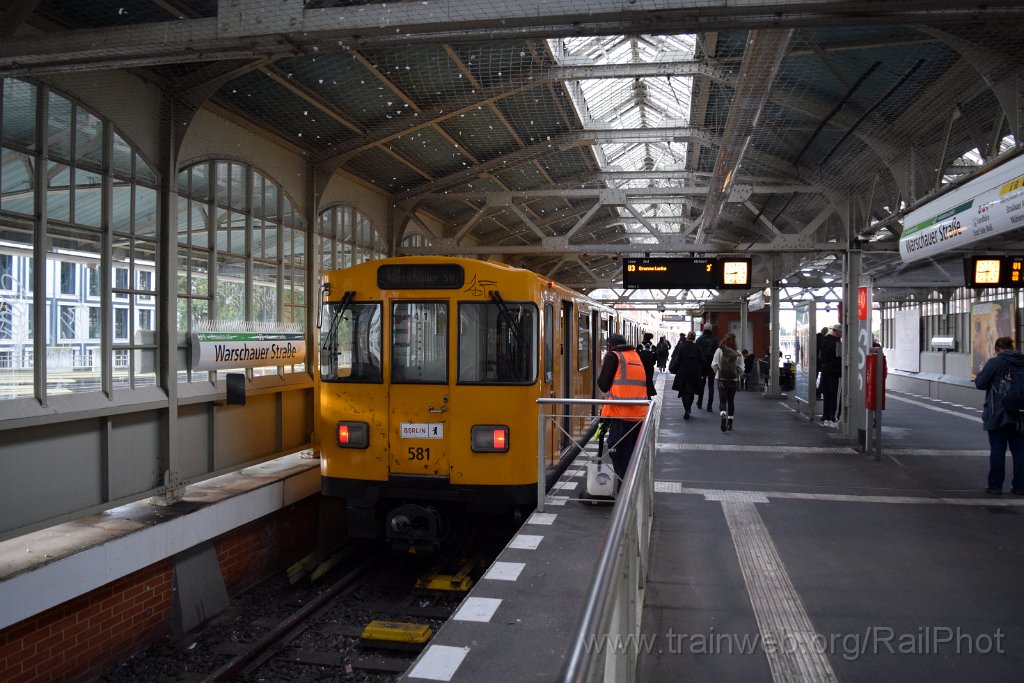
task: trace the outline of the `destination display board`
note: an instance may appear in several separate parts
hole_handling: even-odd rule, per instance
[[[1018,256],[971,256],[964,259],[965,284],[969,287],[976,288],[1014,287],[1019,288],[1024,286],[1024,257]]]
[[[623,260],[623,288],[628,289],[749,289],[751,285],[751,258],[728,258],[724,259],[687,257],[651,257],[649,258],[627,258]]]

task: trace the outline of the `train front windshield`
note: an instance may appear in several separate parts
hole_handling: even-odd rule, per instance
[[[534,384],[537,376],[537,347],[538,339],[537,308],[532,304],[500,301],[485,303],[460,303],[459,308],[459,349],[458,382],[462,384]]]
[[[334,303],[324,304],[323,315],[324,325],[321,332],[320,355],[320,372],[322,381],[380,383],[382,379],[381,357],[382,343],[381,303]]]

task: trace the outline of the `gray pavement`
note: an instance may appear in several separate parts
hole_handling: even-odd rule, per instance
[[[987,438],[980,424],[981,391],[976,405],[960,406],[891,391],[883,421],[883,457],[879,461],[852,448],[851,441],[793,411],[794,400],[770,400],[753,391],[738,394],[734,430],[722,434],[717,412],[694,411],[694,419],[683,421],[681,404],[673,393],[666,392],[660,431],[652,554],[643,618],[639,680],[646,681],[926,681],[963,680],[1020,681],[1024,673],[1024,496],[986,496]]]

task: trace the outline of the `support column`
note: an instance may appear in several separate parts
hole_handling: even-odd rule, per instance
[[[779,283],[775,278],[773,272],[771,284],[770,327],[771,333],[768,365],[769,369],[769,385],[766,397],[771,398],[780,398],[779,380],[780,376],[779,369],[780,335],[779,325],[781,304]]]
[[[740,325],[740,340],[739,345],[741,349],[745,348],[752,351],[752,340],[749,329],[748,320],[748,309],[749,307],[747,299],[743,299],[740,303],[739,319]]]
[[[871,346],[870,319],[862,321],[858,320],[858,289],[862,285],[863,253],[858,249],[850,249],[844,255],[843,327],[842,362],[843,369],[842,382],[842,432],[845,436],[856,437],[859,446],[865,445],[867,413],[864,404],[866,356]]]
[[[157,280],[157,337],[159,348],[158,379],[167,396],[166,428],[160,459],[165,493],[150,500],[155,504],[166,505],[176,502],[184,496],[185,487],[181,482],[181,467],[179,462],[178,413],[177,395],[178,377],[177,282],[177,211],[179,138],[175,128],[178,120],[178,105],[172,96],[165,94],[161,101],[160,156],[157,161],[161,176],[159,194]]]

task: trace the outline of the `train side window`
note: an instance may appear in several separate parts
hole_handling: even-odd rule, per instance
[[[586,312],[580,312],[578,318],[577,344],[578,344],[577,354],[578,370],[582,371],[590,368],[591,348],[591,341],[590,318]]]
[[[532,303],[501,302],[484,303],[459,303],[458,366],[458,383],[463,384],[531,384],[535,382],[537,373],[536,353],[537,343],[537,309]]]
[[[544,308],[544,382],[553,382],[554,353],[553,351],[554,343],[554,311],[552,303],[545,303]]]
[[[448,384],[448,304],[444,302],[423,302],[401,301],[392,304],[392,353],[391,376],[393,383],[415,383]]]
[[[324,305],[324,326],[321,335],[320,364],[321,380],[326,381],[364,383],[378,383],[382,382],[381,359],[382,340],[381,303],[354,303],[343,309],[339,302]]]

